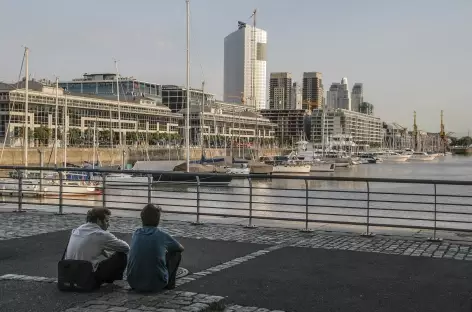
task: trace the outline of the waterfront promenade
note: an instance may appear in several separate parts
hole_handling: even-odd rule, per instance
[[[308,233],[280,228],[250,228],[229,224],[207,224],[195,226],[188,222],[164,220],[163,228],[180,239],[186,248],[182,266],[191,272],[180,280],[175,290],[153,295],[138,295],[127,290],[126,283],[105,287],[92,294],[60,293],[54,284],[57,264],[65,247],[70,230],[83,222],[84,214],[57,215],[49,213],[29,211],[22,213],[14,213],[0,209],[0,311],[92,311],[162,311],[259,311],[470,311],[470,299],[472,295],[472,242],[447,240],[440,242],[430,242],[422,238],[391,236],[362,237],[356,234],[316,231]],[[137,218],[113,217],[110,230],[129,242],[133,230],[140,225]]]

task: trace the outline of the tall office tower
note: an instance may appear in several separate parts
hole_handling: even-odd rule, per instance
[[[224,38],[224,102],[239,102],[243,99],[244,104],[252,106],[259,110],[264,109],[266,105],[267,81],[267,66],[266,55],[267,35],[266,31],[252,26],[242,22],[238,22],[238,29]]]
[[[355,83],[352,90],[351,98],[351,102],[352,110],[358,112],[360,112],[360,108],[362,103],[364,102],[363,97],[363,84],[361,83]]]
[[[300,84],[296,82],[293,82],[292,88],[292,92],[291,109],[302,109],[302,88]]]
[[[323,95],[322,74],[318,72],[304,72],[303,75],[302,103],[302,108],[312,110],[317,108],[321,108],[323,101]]]
[[[269,109],[291,109],[292,105],[291,103],[292,99],[292,77],[291,73],[285,72],[270,73],[269,88]]]
[[[327,108],[334,109],[338,108],[338,92],[340,88],[340,83],[332,83],[329,90],[327,92],[327,100],[326,104]]]
[[[327,93],[327,106],[334,109],[340,108],[341,109],[351,110],[351,100],[350,93],[348,87],[348,83],[347,78],[343,78],[341,83],[333,83]]]

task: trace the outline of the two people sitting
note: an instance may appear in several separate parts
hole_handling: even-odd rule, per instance
[[[93,208],[87,214],[86,223],[73,230],[62,261],[58,264],[60,269],[61,263],[68,263],[69,268],[75,268],[69,263],[75,261],[90,262],[92,272],[82,272],[85,274],[92,274],[95,289],[104,283],[112,283],[117,280],[122,280],[126,268],[128,282],[132,289],[141,292],[155,292],[164,289],[174,289],[177,270],[181,260],[181,254],[184,249],[182,245],[170,235],[162,231],[158,227],[161,215],[161,208],[148,203],[141,211],[142,228],[137,229],[133,234],[131,246],[108,231],[111,212],[106,208]],[[70,272],[70,275],[80,275],[81,272]]]

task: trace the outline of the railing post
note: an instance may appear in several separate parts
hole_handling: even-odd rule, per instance
[[[253,188],[252,181],[250,177],[248,177],[249,187],[249,218],[248,225],[244,226],[247,228],[255,228],[256,226],[252,224],[253,212]]]
[[[102,177],[102,207],[105,208],[106,208],[106,174],[103,174]]]
[[[200,222],[200,184],[200,180],[199,176],[196,176],[197,186],[197,206],[196,221],[191,224],[196,225],[201,225],[204,224]]]
[[[63,214],[63,179],[63,173],[61,170],[59,173],[59,184],[60,182],[59,189],[59,214]]]
[[[311,232],[314,230],[309,229],[309,195],[308,180],[306,179],[304,179],[305,185],[305,228],[301,231],[304,232]]]
[[[152,198],[152,175],[150,174],[148,174],[148,204],[151,204]]]
[[[433,186],[434,188],[434,222],[433,237],[431,237],[427,240],[430,241],[434,242],[438,242],[442,241],[442,238],[439,238],[435,235],[437,235],[437,185],[435,182]]]
[[[23,173],[21,170],[17,170],[18,180],[18,208],[17,212],[23,212],[22,208],[23,204]]]
[[[360,236],[367,237],[372,237],[376,235],[370,231],[370,186],[369,181],[366,181],[367,187],[367,213],[366,232],[365,232]]]

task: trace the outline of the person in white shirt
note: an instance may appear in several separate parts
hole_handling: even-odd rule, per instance
[[[129,251],[129,245],[124,241],[119,239],[107,230],[109,226],[109,218],[111,214],[110,210],[106,208],[94,208],[88,211],[86,219],[86,223],[73,230],[64,257],[65,260],[83,260],[91,262],[94,270],[95,279],[98,287],[104,283],[111,283],[116,280],[122,280],[124,271],[127,265],[127,254]]]

